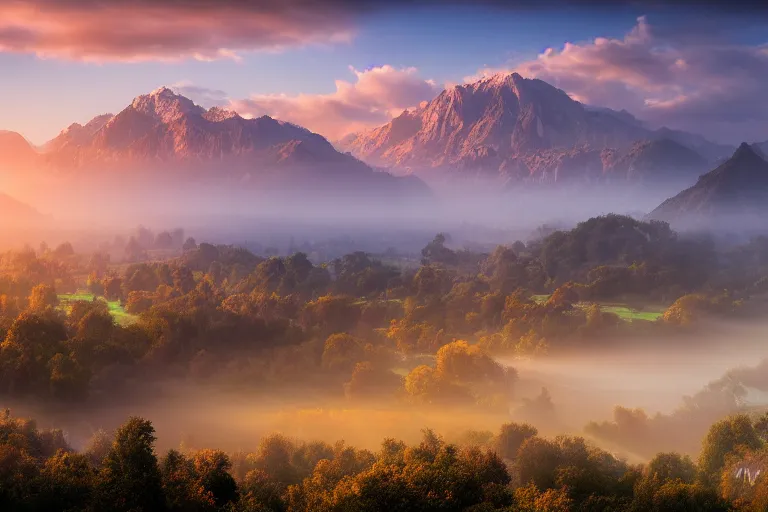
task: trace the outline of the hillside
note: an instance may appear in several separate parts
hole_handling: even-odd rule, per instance
[[[11,171],[19,169],[26,169],[34,166],[37,162],[39,155],[28,141],[21,135],[15,132],[0,130],[0,172],[5,171]]]
[[[642,182],[653,181],[660,182],[673,176],[680,178],[693,181],[707,168],[707,160],[696,152],[681,144],[671,139],[656,139],[635,142],[626,152],[616,152],[604,158],[604,171],[612,176],[631,181],[638,181]]]
[[[703,221],[718,221],[718,216],[729,217],[734,215],[761,216],[768,211],[768,162],[760,156],[756,150],[746,143],[742,143],[730,159],[699,179],[696,184],[664,202],[649,215],[653,218],[672,222]]]
[[[3,193],[0,193],[0,228],[5,229],[12,229],[27,226],[41,222],[46,219],[41,213],[31,206]]]

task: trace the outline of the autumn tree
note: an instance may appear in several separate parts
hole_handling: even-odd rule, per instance
[[[58,297],[55,290],[52,286],[45,284],[39,284],[33,288],[28,299],[29,307],[30,311],[41,312],[49,307],[55,307],[58,303]]]

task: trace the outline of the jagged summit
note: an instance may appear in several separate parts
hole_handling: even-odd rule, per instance
[[[197,114],[201,115],[205,113],[205,109],[197,105],[189,99],[179,94],[166,87],[161,87],[145,95],[141,95],[135,98],[131,103],[131,107],[137,111],[155,118],[165,123],[169,123],[187,114]]]
[[[166,86],[160,86],[149,93],[150,96],[156,96],[167,95],[176,96],[176,93],[170,88]]]

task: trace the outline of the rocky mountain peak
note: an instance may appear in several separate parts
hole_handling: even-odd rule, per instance
[[[737,149],[731,158],[731,161],[738,163],[755,164],[760,162],[765,163],[763,159],[751,145],[745,142],[742,142]]]
[[[203,115],[205,110],[184,96],[177,94],[172,90],[166,87],[161,87],[145,95],[141,95],[137,97],[132,101],[131,106],[135,110],[158,120],[166,124],[170,123],[187,114],[194,114]]]

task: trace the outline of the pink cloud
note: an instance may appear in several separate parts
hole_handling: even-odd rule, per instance
[[[100,62],[109,61],[124,61],[129,62],[155,60],[170,61],[189,59],[205,60],[226,59],[239,59],[241,52],[260,50],[278,50],[284,47],[318,43],[348,41],[352,36],[352,17],[342,6],[319,8],[304,0],[268,0],[256,2],[225,0],[210,2],[199,0],[180,1],[166,0],[3,0],[0,4],[0,51],[35,54],[41,57]]]
[[[640,17],[634,28],[622,39],[599,38],[583,43],[567,43],[559,50],[549,49],[533,60],[504,68],[483,69],[469,79],[501,71],[516,71],[525,76],[539,78],[562,89],[575,99],[587,104],[627,110],[654,125],[663,125],[702,133],[716,139],[732,141],[768,139],[768,104],[765,100],[765,85],[768,81],[768,53],[765,47],[729,43],[708,33],[688,32],[684,29],[656,31],[644,17]]]
[[[303,94],[292,96],[280,94],[254,95],[246,99],[232,101],[231,108],[243,114],[256,116],[264,114],[298,124],[334,140],[347,134],[383,124],[406,109],[418,106],[421,102],[431,100],[441,89],[434,82],[420,78],[415,68],[396,69],[388,64],[363,71],[350,68],[356,79],[353,83],[342,79],[335,82],[336,90],[328,94]]]

